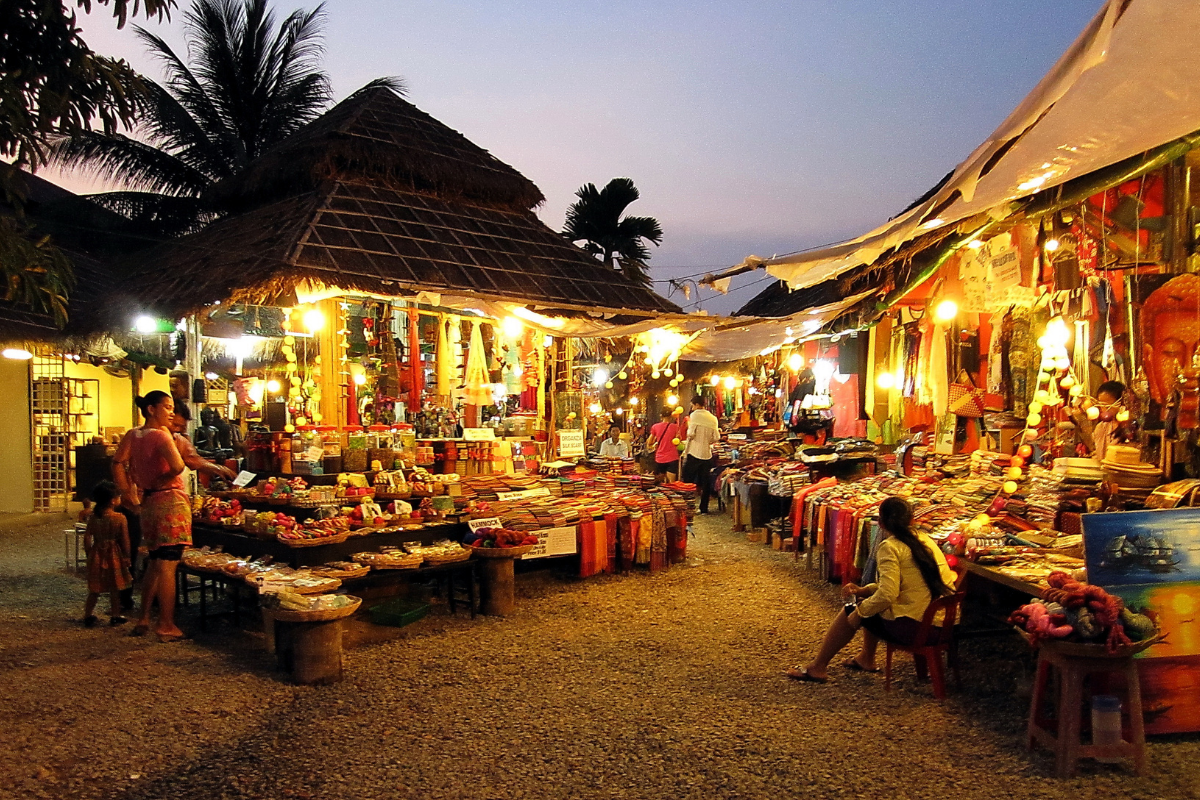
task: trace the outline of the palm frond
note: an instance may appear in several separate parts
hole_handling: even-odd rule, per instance
[[[146,190],[170,195],[199,194],[210,182],[207,176],[191,168],[173,155],[130,137],[116,133],[107,135],[93,130],[74,137],[57,139],[51,145],[50,156],[53,162],[68,168],[77,168],[101,178],[130,188]]]
[[[105,208],[131,220],[142,234],[150,238],[172,238],[195,232],[217,216],[199,197],[171,196],[149,192],[115,191],[88,195],[88,199]]]

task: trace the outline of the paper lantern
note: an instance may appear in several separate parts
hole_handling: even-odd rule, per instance
[[[1021,445],[1018,449],[1017,454],[1022,458],[1027,459],[1031,456],[1033,451],[1031,446],[1027,445]]]
[[[1014,481],[1019,480],[1022,476],[1022,471],[1020,467],[1010,467],[1005,470],[1005,477]]]
[[[1012,494],[1016,492],[1018,488],[1018,484],[1015,481],[1009,480],[1005,481],[1002,487],[1003,492],[1007,494]]]

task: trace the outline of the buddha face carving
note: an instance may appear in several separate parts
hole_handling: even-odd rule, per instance
[[[1179,427],[1194,428],[1197,424],[1197,411],[1200,404],[1200,361],[1197,346],[1200,342],[1200,275],[1187,274],[1175,277],[1157,289],[1148,297],[1141,310],[1141,325],[1143,356],[1151,396],[1161,407],[1175,389],[1181,390]]]

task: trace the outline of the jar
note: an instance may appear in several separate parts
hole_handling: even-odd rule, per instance
[[[397,429],[393,442],[394,449],[397,449],[400,458],[410,465],[414,464],[417,459],[417,443],[415,430],[412,424],[400,424]]]
[[[1122,743],[1122,727],[1121,712],[1122,706],[1119,698],[1111,695],[1097,695],[1092,698],[1091,718],[1092,722],[1092,744],[1098,746],[1113,746]],[[1104,758],[1096,757],[1097,761],[1103,763],[1119,763],[1122,758]]]
[[[392,447],[392,439],[390,430],[387,426],[377,425],[370,428],[368,434],[368,465],[370,469],[375,469],[377,463],[380,470],[391,470],[394,465],[395,457]]]
[[[347,428],[346,448],[343,453],[343,467],[346,472],[366,472],[369,466],[368,453],[368,435],[365,430],[353,428]]]
[[[320,435],[323,449],[322,470],[324,474],[336,474],[343,471],[342,454],[342,438],[336,426],[321,426],[317,430]]]

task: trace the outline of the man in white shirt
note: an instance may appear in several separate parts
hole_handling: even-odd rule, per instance
[[[692,412],[688,418],[685,450],[684,481],[698,485],[700,492],[699,512],[707,515],[711,489],[709,473],[714,461],[711,445],[719,440],[719,422],[716,416],[706,410],[703,399],[699,394],[692,398]]]
[[[601,444],[599,450],[599,455],[606,458],[625,459],[629,457],[629,451],[628,444],[620,440],[621,432],[619,426],[613,424],[608,431],[608,437]]]

